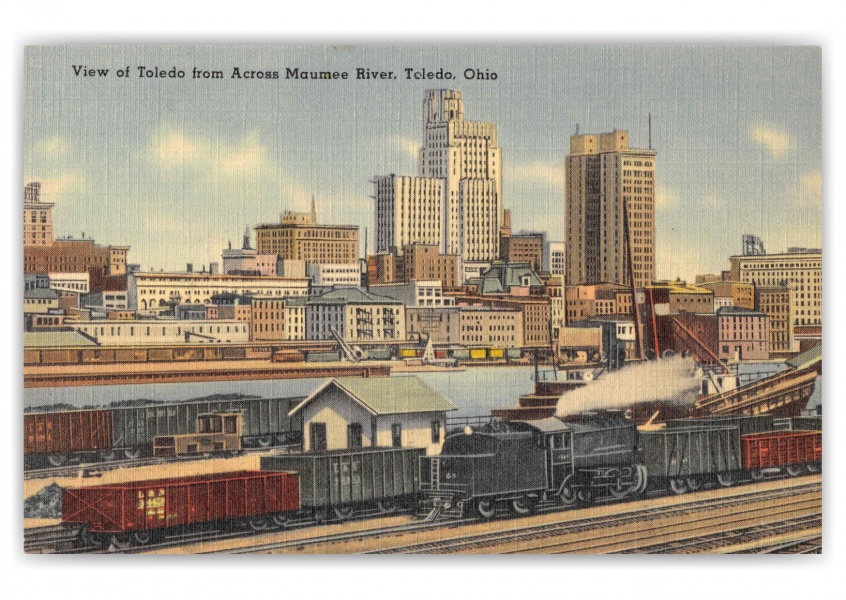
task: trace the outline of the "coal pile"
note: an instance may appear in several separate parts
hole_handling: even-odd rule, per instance
[[[62,488],[54,482],[28,498],[24,500],[24,518],[60,518],[62,513]]]

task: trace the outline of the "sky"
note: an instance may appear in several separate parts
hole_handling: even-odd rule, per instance
[[[373,175],[417,173],[417,150],[422,140],[422,99],[427,88],[458,89],[464,97],[466,119],[495,122],[503,158],[503,207],[511,209],[513,230],[545,230],[551,240],[563,239],[563,164],[572,134],[626,129],[633,147],[646,147],[648,114],[652,114],[652,145],[656,152],[656,276],[687,279],[728,268],[728,256],[740,253],[743,233],[759,235],[770,253],[792,246],[822,247],[822,101],[820,48],[807,46],[593,46],[514,46],[30,46],[24,54],[24,181],[41,181],[44,201],[54,202],[55,235],[92,236],[101,244],[130,245],[129,261],[148,269],[180,270],[217,261],[230,240],[239,247],[245,226],[276,222],[284,210],[307,210],[313,194],[320,223],[356,224],[368,228],[373,249]],[[302,80],[285,78],[287,68],[349,72],[348,80]],[[138,67],[184,70],[185,78],[140,77]],[[232,79],[232,69],[279,72],[279,79]],[[453,80],[406,79],[406,70],[454,73]],[[394,72],[396,79],[356,80],[356,68]],[[192,68],[223,71],[223,79],[192,79]],[[465,69],[497,74],[496,79],[466,79]],[[75,74],[82,68],[110,70],[104,77]]]

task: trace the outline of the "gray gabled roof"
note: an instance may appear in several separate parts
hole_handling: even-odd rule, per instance
[[[27,290],[24,293],[24,299],[45,299],[54,300],[59,297],[57,293],[52,289],[38,288]]]
[[[798,370],[801,370],[819,362],[822,360],[822,344],[821,342],[808,350],[796,356],[787,362],[788,365]]]
[[[377,295],[369,292],[357,287],[350,287],[348,288],[339,288],[309,299],[307,304],[323,304],[327,303],[348,304],[402,304],[402,302],[393,298]]]
[[[293,409],[289,412],[289,416],[294,415],[330,387],[334,386],[359,403],[369,412],[374,415],[380,415],[427,412],[455,411],[457,407],[426,385],[416,376],[409,377],[385,377],[367,378],[347,377],[331,379],[324,383]]]

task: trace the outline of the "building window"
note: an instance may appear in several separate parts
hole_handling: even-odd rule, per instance
[[[402,425],[399,423],[395,423],[391,425],[392,443],[392,447],[402,447]]]
[[[327,440],[326,423],[314,422],[310,424],[310,433],[311,451],[325,451],[327,448]]]
[[[352,423],[348,425],[347,432],[347,445],[349,449],[353,449],[362,448],[363,444],[363,429],[361,423]]]
[[[431,422],[431,438],[433,444],[437,444],[440,442],[441,432],[441,426],[440,421],[436,420]]]

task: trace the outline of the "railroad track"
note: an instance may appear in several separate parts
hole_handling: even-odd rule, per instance
[[[802,494],[812,494],[821,493],[821,483],[810,483],[787,489],[777,489],[764,492],[752,491],[726,498],[690,500],[684,501],[679,505],[632,509],[613,515],[596,518],[586,518],[546,524],[525,526],[508,530],[467,535],[436,541],[415,543],[373,551],[380,554],[423,553],[449,553],[480,550],[497,546],[527,542],[534,544],[533,548],[553,553],[559,551],[560,542],[536,545],[537,541],[572,534],[586,534],[599,531],[605,528],[654,522],[660,519],[670,519],[678,522],[696,512],[736,509],[735,512],[742,512],[744,506],[754,501],[771,503],[789,501],[791,497]],[[655,529],[648,529],[644,536],[644,540],[655,539]],[[588,551],[594,552],[597,548],[592,548]]]
[[[79,528],[66,527],[64,524],[24,529],[24,552],[31,554],[46,553],[74,553],[88,550],[85,548],[79,548],[78,540]]]
[[[743,551],[735,552],[737,554],[821,554],[822,550],[822,537],[819,535],[812,535],[796,540],[761,546],[757,548]]]
[[[421,522],[403,525],[384,527],[325,535],[304,539],[277,541],[245,548],[202,552],[199,554],[214,554],[218,553],[235,554],[257,554],[292,548],[302,550],[309,546],[318,545],[323,546],[347,541],[374,538],[380,538],[385,536],[424,531],[440,528],[454,527],[479,522],[474,518],[468,518],[426,523]]]
[[[57,478],[69,477],[73,478],[80,477],[91,477],[114,469],[164,465],[208,458],[221,458],[213,456],[195,456],[176,458],[150,457],[88,463],[78,463],[49,468],[24,470],[24,480],[34,479]],[[236,456],[242,456],[254,454],[283,454],[292,450],[293,446],[270,446],[258,448],[245,448]]]

